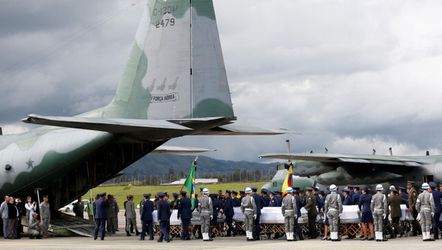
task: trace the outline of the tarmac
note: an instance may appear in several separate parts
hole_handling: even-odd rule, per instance
[[[380,242],[353,240],[344,240],[340,242],[335,242],[316,240],[308,240],[293,242],[288,242],[284,240],[264,240],[251,242],[247,242],[243,236],[221,238],[221,237],[216,238],[211,242],[204,242],[201,240],[194,240],[188,241],[174,240],[169,243],[165,242],[160,243],[156,241],[140,241],[138,237],[127,237],[120,231],[116,236],[108,237],[103,241],[99,240],[94,241],[92,238],[76,237],[56,238],[51,238],[36,240],[25,238],[17,240],[0,240],[1,249],[81,249],[144,249],[173,249],[194,250],[205,249],[222,250],[226,249],[249,250],[266,250],[305,249],[329,249],[333,250],[344,249],[354,249],[361,250],[368,249],[372,250],[379,249],[398,249],[402,250],[411,249],[415,250],[432,249],[441,249],[442,245],[442,240],[431,242],[423,242],[420,237],[411,237],[392,240],[385,242]]]

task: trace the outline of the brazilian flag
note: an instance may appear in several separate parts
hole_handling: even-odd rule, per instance
[[[192,206],[192,209],[195,208],[196,204],[195,195],[195,181],[197,166],[197,161],[198,157],[196,157],[192,164],[186,179],[183,186],[186,190],[189,195],[188,197],[190,197]]]

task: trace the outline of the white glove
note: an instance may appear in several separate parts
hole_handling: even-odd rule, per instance
[[[431,215],[433,218],[435,213],[433,211],[432,213],[431,211]]]
[[[211,221],[213,219],[213,215],[211,215],[210,217]]]
[[[323,220],[324,224],[326,222],[327,218],[328,217],[324,217]]]
[[[253,215],[253,217],[256,221],[257,218],[257,215],[255,215],[257,214]]]
[[[387,219],[387,215],[385,214],[383,214],[383,218],[386,220]]]

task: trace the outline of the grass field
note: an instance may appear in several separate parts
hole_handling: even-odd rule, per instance
[[[91,190],[94,198],[97,193],[105,192],[109,194],[113,194],[116,198],[119,204],[120,208],[122,208],[127,195],[132,194],[134,197],[134,201],[137,205],[143,198],[143,193],[150,193],[153,195],[159,192],[166,192],[170,194],[175,192],[179,193],[181,186],[135,186],[127,185],[123,186],[119,185],[103,185]],[[255,186],[259,188],[265,184],[265,182],[253,182],[251,183],[226,183],[202,185],[197,185],[197,192],[199,192],[199,188],[205,187],[209,189],[211,193],[218,193],[218,190],[222,190],[224,194],[225,190],[237,190],[235,191],[243,190],[247,187]],[[89,193],[84,196],[84,199],[89,199]]]

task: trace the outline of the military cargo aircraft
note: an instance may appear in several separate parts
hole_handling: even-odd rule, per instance
[[[166,152],[175,150],[158,147],[173,138],[191,135],[270,135],[284,133],[279,131],[240,126],[234,123],[235,120],[212,0],[150,0],[140,22],[124,72],[113,99],[108,105],[85,113],[70,117],[30,115],[22,121],[31,124],[45,125],[21,134],[0,136],[0,195],[11,195],[20,197],[31,194],[37,189],[51,197],[51,206],[54,211],[74,200],[91,188],[112,178],[121,171],[145,155],[155,150]]]
[[[343,186],[350,184],[359,185],[368,185],[380,183],[388,183],[400,185],[404,185],[408,180],[420,183],[433,181],[442,182],[442,156],[430,156],[427,151],[427,156],[403,156],[363,155],[359,155],[331,154],[327,153],[321,154],[316,153],[306,154],[280,153],[273,153],[260,155],[260,158],[265,158],[287,160],[293,161],[293,174],[303,177],[310,177],[314,180],[315,184],[324,185],[328,185],[333,184]]]

